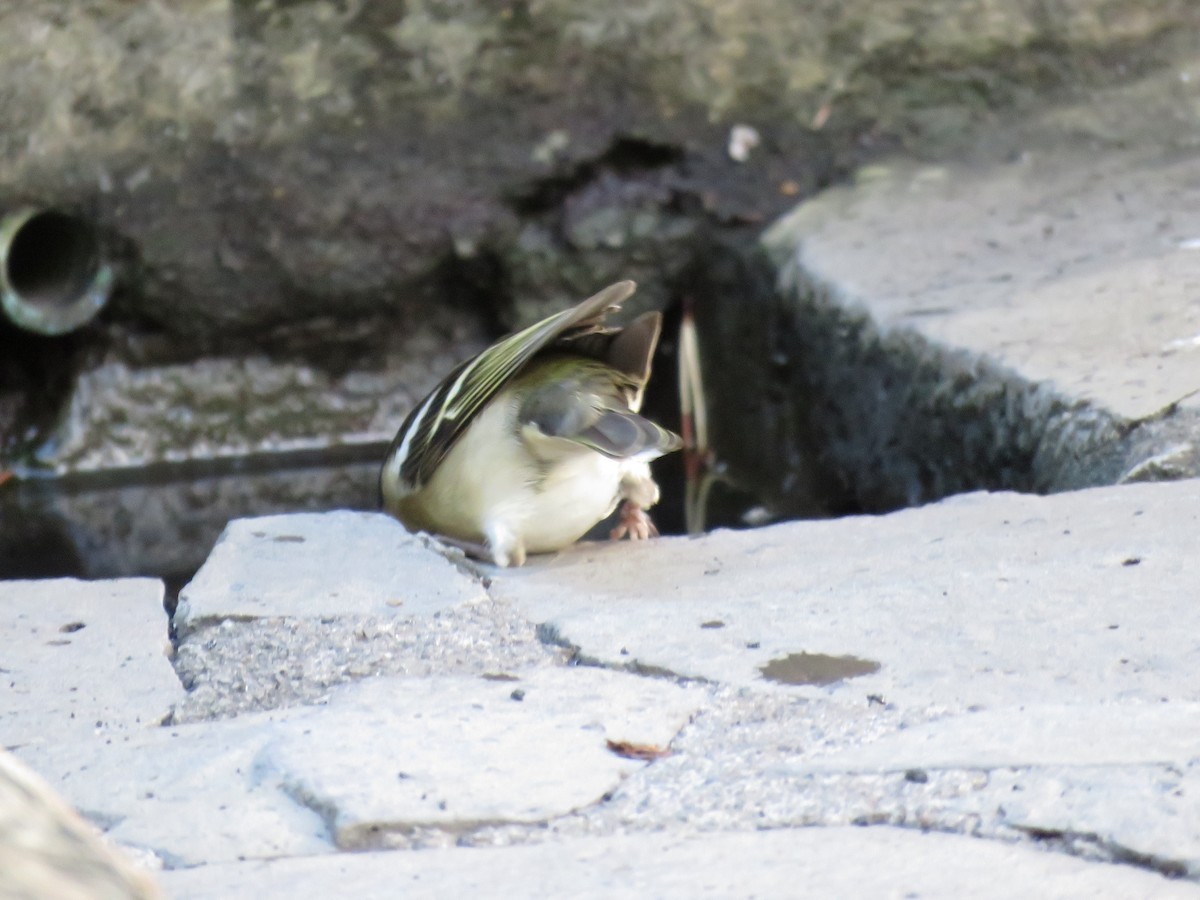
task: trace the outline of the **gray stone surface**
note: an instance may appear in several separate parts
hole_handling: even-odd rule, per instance
[[[164,887],[179,900],[200,900],[269,894],[313,897],[347,895],[364,898],[473,896],[606,898],[631,896],[680,899],[700,896],[782,898],[798,896],[831,897],[1011,898],[1016,897],[1061,898],[1105,897],[1186,898],[1200,896],[1197,886],[1171,882],[1154,874],[1060,857],[1028,848],[949,835],[884,828],[829,828],[694,835],[657,834],[601,837],[534,846],[497,849],[452,849],[405,854],[372,854],[221,865],[163,874]]]
[[[261,517],[231,521],[205,564],[180,595],[173,621],[180,633],[228,619],[243,620],[267,617],[322,618],[331,615],[426,616],[486,597],[480,585],[390,517],[375,513],[342,511],[322,514]]]
[[[772,245],[793,244],[796,266],[810,282],[836,286],[843,302],[868,314],[881,329],[909,328],[940,345],[964,349],[1013,370],[1030,382],[1050,382],[1065,396],[1090,403],[1125,420],[1144,419],[1174,404],[1200,405],[1200,311],[1195,302],[1195,286],[1200,277],[1200,162],[1194,154],[1167,156],[1159,150],[1095,155],[1082,167],[1075,153],[1033,151],[1010,163],[983,169],[962,164],[920,166],[900,161],[864,169],[853,186],[828,190],[776,223],[765,240]]]
[[[721,894],[786,895],[801,878],[835,894],[889,890],[957,897],[972,883],[1038,896],[1200,896],[1200,818],[1193,800],[1200,776],[1200,684],[1195,677],[1194,542],[1200,481],[1113,487],[1044,497],[982,493],[884,516],[808,522],[635,544],[585,544],[515,570],[488,570],[486,583],[438,556],[443,578],[408,585],[422,593],[407,618],[370,599],[379,589],[362,581],[346,615],[333,591],[275,553],[305,553],[337,534],[343,572],[368,572],[380,547],[346,536],[381,524],[375,517],[299,515],[236,525],[198,584],[217,602],[228,584],[282,588],[296,574],[297,599],[272,599],[269,615],[240,622],[215,613],[183,637],[177,658],[180,672],[201,675],[167,727],[95,734],[19,752],[109,837],[163,869],[163,885],[178,896],[250,896],[266,892],[395,891],[398,878],[417,878],[428,892],[556,893],[571,884],[606,894],[595,860],[651,895],[680,896],[706,884]],[[763,679],[767,663],[800,652],[875,661],[879,670],[827,684],[791,685]],[[583,666],[563,666],[562,650],[535,646],[535,622],[544,640],[568,643]],[[650,761],[620,757],[607,741],[626,742]],[[446,584],[464,586],[456,605],[444,606]],[[395,664],[405,677],[366,677]],[[404,552],[435,557],[418,543]],[[376,585],[390,585],[382,562]]]
[[[1183,769],[1198,760],[1197,739],[1200,734],[1200,703],[1170,702],[1165,698],[1155,703],[1115,703],[1094,706],[1025,704],[1001,709],[970,711],[959,716],[949,716],[887,735],[864,746],[838,751],[805,765],[815,770],[903,772],[914,768],[995,769],[1037,766],[1082,766],[1153,765]]]
[[[258,765],[257,759],[271,727],[252,719],[205,726],[172,726],[124,736],[118,741],[83,741],[52,746],[30,763],[86,817],[103,828],[109,838],[135,851],[158,867],[194,866],[207,861],[312,854],[334,851],[325,822],[317,812],[295,801],[284,791],[281,776]]]
[[[713,533],[694,539],[668,539],[640,545],[592,544],[494,577],[491,589],[583,657],[609,665],[639,664],[726,683],[770,688],[759,669],[773,660],[802,652],[854,656],[881,663],[880,671],[824,687],[778,687],[813,697],[863,698],[873,693],[903,704],[940,704],[952,709],[1028,703],[1200,701],[1200,670],[1194,664],[1200,607],[1190,602],[1200,575],[1193,539],[1200,516],[1200,480],[1173,483],[1090,490],[1046,497],[1012,494],[974,494],[885,516],[784,524],[764,530]]]
[[[175,721],[194,721],[320,701],[334,685],[374,675],[425,676],[435,674],[504,674],[538,666],[562,664],[567,653],[539,642],[534,625],[518,616],[507,603],[490,599],[469,604],[429,618],[344,616],[333,610],[321,620],[271,618],[245,623],[229,621],[191,634],[179,644],[175,668],[190,692],[175,709]]]
[[[170,665],[162,582],[149,579],[127,579],[96,583],[65,579],[30,581],[0,581],[0,661],[4,687],[0,694],[0,740],[28,759],[60,744],[121,739],[151,730],[168,718],[174,705],[184,693]]]
[[[1165,873],[1200,873],[1200,824],[1189,798],[1199,759],[1194,587],[1200,577],[1191,547],[1200,481],[1091,490],[1048,497],[977,494],[887,516],[789,524],[752,532],[719,532],[696,539],[666,539],[642,546],[590,545],[494,578],[491,590],[543,625],[543,633],[596,663],[742,686],[717,690],[712,701],[673,745],[678,753],[624,785],[611,802],[552,824],[563,837],[632,829],[762,827],[883,822],[996,837],[1038,836],[1084,856],[1137,861]],[[823,686],[771,684],[760,671],[769,661],[800,652],[853,656],[881,663],[879,671]],[[472,836],[480,844],[536,840],[523,829],[502,828]]]
[[[491,822],[541,822],[592,804],[646,763],[619,757],[606,747],[606,740],[665,748],[701,703],[702,696],[669,683],[592,669],[537,669],[514,680],[461,679],[371,680],[341,689],[320,715],[294,714],[274,728],[259,764],[283,775],[290,793],[311,807],[324,811],[337,846],[348,849],[385,845],[410,846],[426,829],[433,844],[455,840],[458,834]]]
[[[1076,764],[1040,769],[996,772],[987,790],[1008,827],[1087,855],[1085,844],[1111,858],[1143,865],[1176,877],[1186,876],[1195,882],[1200,874],[1200,812],[1194,799],[1200,787],[1200,763],[1193,759],[1188,765],[1103,767],[1090,768]]]
[[[175,663],[188,694],[175,708],[175,721],[183,722],[319,701],[337,684],[373,675],[486,674],[561,663],[565,653],[538,640],[534,625],[514,612],[509,604],[488,595],[479,580],[439,551],[425,537],[410,535],[397,521],[380,513],[343,512],[265,517],[233,521],[196,578],[182,591],[174,620],[180,638]]]
[[[694,288],[716,451],[729,480],[756,493],[765,507],[781,516],[880,512],[982,488],[1042,493],[1130,481],[1165,480],[1200,475],[1200,316],[1193,297],[1200,266],[1195,117],[1197,81],[1195,60],[1129,92],[1114,90],[1106,104],[1063,106],[989,134],[971,159],[939,162],[894,156],[859,171],[855,180],[806,201],[764,232],[761,259],[713,260]],[[1171,139],[1147,129],[1152,109],[1167,125]],[[745,384],[765,386],[747,402]]]
[[[937,710],[907,710],[862,703],[813,702],[780,694],[718,689],[707,706],[672,744],[674,755],[627,779],[608,801],[537,828],[510,825],[481,829],[463,842],[481,847],[631,832],[780,829],[816,826],[887,825],[964,834],[983,839],[1034,841],[1044,847],[1089,859],[1125,862],[1177,877],[1196,878],[1199,833],[1190,792],[1196,765],[1066,765],[989,768],[982,757],[962,768],[923,768],[873,772],[847,765],[843,771],[827,758],[922,726],[938,716]],[[937,762],[937,748],[931,748],[930,761]]]
[[[591,669],[543,669],[505,680],[481,678],[375,679],[334,690],[323,704],[274,713],[247,714],[233,721],[171,726],[106,742],[82,741],[50,747],[36,759],[39,770],[87,816],[103,824],[113,840],[150,851],[170,868],[257,857],[300,856],[353,848],[452,843],[460,833],[497,821],[533,822],[557,817],[595,802],[646,763],[620,757],[606,748],[607,739],[665,747],[699,704],[699,696],[673,684]]]
[[[115,358],[80,374],[57,429],[57,442],[52,458],[43,459],[61,473],[124,471],[151,464],[174,464],[245,457],[285,459],[298,451],[327,451],[329,456],[364,446],[380,456],[410,408],[436,386],[441,377],[463,359],[483,349],[489,342],[481,322],[444,306],[422,316],[419,323],[378,330],[380,345],[374,352],[356,354],[351,362],[339,365],[336,372],[310,362],[266,357],[257,352],[209,356],[202,359],[148,366],[139,360]]]

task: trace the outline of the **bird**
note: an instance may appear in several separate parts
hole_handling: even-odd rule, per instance
[[[646,510],[660,500],[660,489],[650,473],[649,461],[682,447],[682,438],[639,414],[662,324],[661,312],[646,312],[623,328],[605,325],[605,319],[637,290],[633,280],[614,283],[588,299],[505,338],[457,366],[408,414],[391,444],[379,475],[383,508],[412,531],[430,532],[474,557],[502,567],[524,565],[528,554],[555,552],[573,543],[622,504],[611,538],[644,539],[659,535]]]

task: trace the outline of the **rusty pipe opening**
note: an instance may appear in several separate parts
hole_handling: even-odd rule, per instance
[[[24,208],[8,214],[0,222],[0,306],[11,321],[23,329],[45,335],[61,335],[78,329],[91,320],[108,302],[114,282],[114,269],[103,257],[100,238],[94,226],[83,218],[53,209]]]

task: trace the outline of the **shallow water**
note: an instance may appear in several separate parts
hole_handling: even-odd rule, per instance
[[[878,662],[851,656],[835,656],[802,652],[771,660],[759,669],[764,679],[782,684],[797,685],[829,685],[846,679],[876,673],[881,667]]]
[[[265,461],[239,460],[60,478],[11,481],[0,487],[0,578],[80,577],[90,579],[149,575],[182,585],[204,561],[229,519],[287,512],[378,508],[376,454],[367,452],[368,459],[333,460],[301,456],[266,468]]]

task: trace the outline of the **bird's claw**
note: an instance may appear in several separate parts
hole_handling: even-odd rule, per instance
[[[659,536],[659,532],[646,511],[641,506],[627,499],[622,506],[618,523],[610,533],[610,539],[619,540],[627,535],[632,540],[643,540]]]

